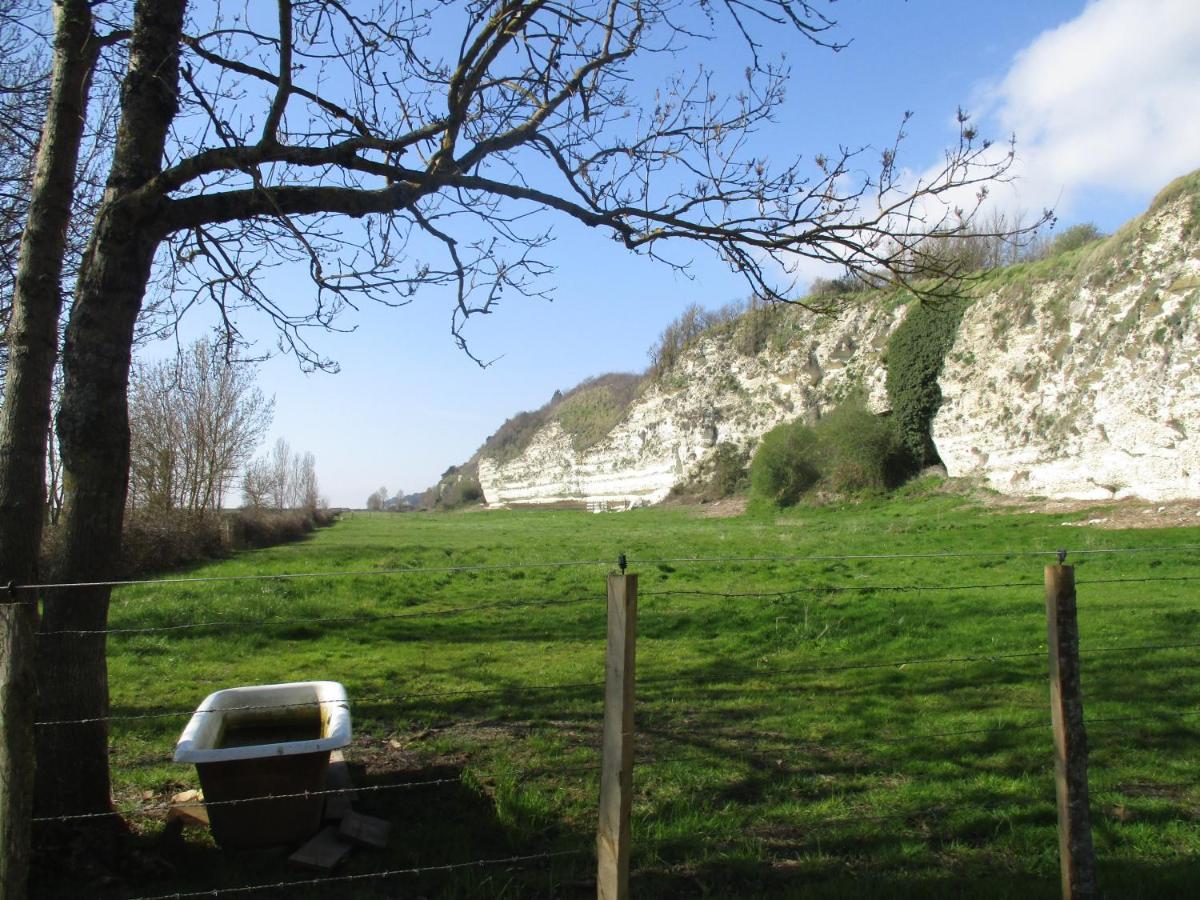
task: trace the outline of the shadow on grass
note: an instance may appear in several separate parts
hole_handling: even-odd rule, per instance
[[[215,846],[207,829],[192,827],[183,832],[158,820],[135,827],[100,830],[64,829],[41,833],[34,866],[30,896],[52,898],[131,898],[202,894],[243,896],[239,888],[253,888],[255,896],[333,898],[416,896],[427,897],[562,897],[587,884],[590,855],[563,856],[537,861],[436,870],[470,861],[504,860],[590,846],[577,835],[562,832],[554,823],[503,815],[491,796],[456,765],[391,768],[386,754],[374,753],[364,763],[351,764],[357,794],[353,802],[355,811],[390,822],[389,844],[383,850],[358,845],[333,871],[313,871],[288,861],[296,846],[251,850],[224,850]],[[434,869],[423,873],[403,872],[407,869]]]
[[[687,897],[736,897],[740,900],[795,898],[818,900],[856,900],[866,897],[888,900],[925,900],[929,898],[982,898],[986,900],[1056,900],[1062,896],[1058,875],[1039,877],[995,871],[981,871],[975,865],[947,875],[883,874],[871,871],[868,859],[850,865],[857,870],[827,878],[815,873],[813,864],[798,860],[779,860],[767,865],[718,860],[683,866],[649,865],[636,867],[631,892],[638,897],[682,898]],[[1200,859],[1162,864],[1123,863],[1100,866],[1097,879],[1102,896],[1151,900],[1159,898],[1192,898],[1200,878]]]

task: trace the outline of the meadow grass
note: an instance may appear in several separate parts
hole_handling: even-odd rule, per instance
[[[598,515],[572,511],[494,511],[439,515],[354,513],[300,543],[246,553],[186,572],[197,577],[312,572],[369,574],[126,587],[115,591],[111,627],[131,630],[203,622],[254,623],[111,635],[109,664],[113,716],[189,710],[218,687],[313,679],[341,680],[353,702],[355,741],[346,754],[367,786],[452,778],[453,784],[365,793],[356,808],[394,823],[388,850],[356,852],[340,875],[579,848],[531,867],[498,866],[289,891],[290,896],[584,897],[592,887],[604,657],[605,577],[622,551],[639,577],[637,755],[633,817],[635,894],[640,897],[1057,896],[1059,888],[1045,646],[1042,551],[1138,548],[1152,552],[1067,556],[1076,567],[1094,828],[1102,887],[1112,896],[1182,896],[1200,880],[1200,687],[1195,676],[1200,647],[1131,651],[1113,648],[1189,644],[1200,626],[1198,529],[1107,531],[1063,525],[1089,517],[1000,512],[919,484],[887,499],[713,520],[681,508]],[[138,816],[136,809],[198,784],[194,769],[166,761],[186,716],[114,721],[111,759],[119,802],[149,841],[162,830],[161,814]],[[126,886],[130,895],[202,890],[307,877],[285,865],[284,854],[223,854],[199,831],[188,831],[185,842],[162,849],[177,873]]]

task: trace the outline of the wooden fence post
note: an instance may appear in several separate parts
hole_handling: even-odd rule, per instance
[[[33,661],[36,624],[36,607],[32,599],[19,601],[12,595],[0,597],[0,900],[22,900],[26,895],[31,834],[34,768],[33,729],[35,703]]]
[[[1046,608],[1047,612],[1051,708],[1055,753],[1055,770],[1062,893],[1065,900],[1079,900],[1096,897],[1095,859],[1090,821],[1087,767],[1087,744],[1083,718],[1074,567],[1060,564],[1045,567]]]
[[[597,897],[603,900],[629,900],[631,841],[630,823],[633,763],[637,589],[637,575],[627,575],[623,572],[619,575],[609,575],[607,581],[608,612],[605,699],[602,747],[603,752],[599,808]]]

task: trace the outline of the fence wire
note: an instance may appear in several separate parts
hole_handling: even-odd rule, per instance
[[[160,812],[168,812],[173,809],[205,809],[213,807],[225,807],[292,799],[308,799],[344,795],[354,796],[358,794],[413,789],[461,782],[461,778],[443,778],[423,781],[331,789],[308,790],[294,793],[270,794],[238,799],[193,801],[145,806],[127,810],[111,810],[103,812],[70,814],[58,816],[35,817],[31,821],[37,823],[60,822],[101,819],[131,815],[148,815]]]
[[[1051,720],[1043,718],[1035,721],[1006,723],[993,726],[956,729],[888,736],[876,735],[866,738],[843,739],[833,736],[822,738],[793,738],[779,734],[769,735],[771,739],[782,743],[765,747],[760,739],[748,747],[725,743],[709,745],[684,755],[656,755],[647,747],[635,756],[643,757],[640,766],[699,762],[704,752],[740,759],[768,759],[777,763],[780,758],[790,759],[805,749],[857,749],[865,747],[922,743],[965,737],[988,737],[1050,728]],[[289,799],[309,799],[321,797],[377,793],[463,783],[461,776],[397,783],[263,795],[250,798],[152,805],[123,810],[32,818],[35,823],[63,822],[102,819],[131,815],[149,815],[178,808],[204,808],[242,805]],[[1181,713],[1157,713],[1128,716],[1091,717],[1084,721],[1087,728],[1145,722],[1161,723],[1188,720],[1200,716],[1198,711]],[[526,781],[541,776],[600,772],[601,763],[567,767],[544,767],[519,773],[518,781]],[[639,734],[661,739],[685,738],[693,742],[696,733],[644,726]],[[715,740],[726,741],[762,735],[718,731],[709,733]],[[581,748],[598,751],[598,745]],[[171,760],[155,758],[154,762],[166,762]],[[481,772],[475,777],[488,777]]]
[[[44,631],[39,633],[39,637],[114,634],[139,634],[209,628],[246,628],[306,625],[357,624],[369,624],[388,621],[448,617],[495,609],[526,609],[594,603],[600,606],[603,602],[603,597],[589,596],[587,597],[539,600],[498,601],[443,609],[423,610],[354,616],[315,617],[245,620],[224,620],[182,623],[160,626]]]
[[[748,591],[732,592],[698,589],[638,590],[639,598],[654,596],[701,596],[731,599],[752,598],[766,598],[810,594],[866,593],[883,592],[908,592],[917,593],[996,589],[1041,588],[1045,585],[1041,580],[1035,581],[967,583],[946,585],[940,584],[875,584],[842,586],[832,585],[813,585],[770,591]],[[1200,581],[1200,576],[1165,576],[1154,578],[1117,578],[1076,581],[1077,588],[1093,585],[1129,584],[1159,582],[1187,582]]]

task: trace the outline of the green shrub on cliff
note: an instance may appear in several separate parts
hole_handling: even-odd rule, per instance
[[[564,396],[552,413],[552,418],[557,419],[564,432],[570,436],[574,450],[583,451],[603,440],[622,419],[635,397],[641,380],[635,376],[614,374],[586,381]]]
[[[506,420],[495,433],[487,439],[478,454],[502,464],[519,457],[529,446],[537,432],[553,421],[558,421],[563,430],[571,439],[574,449],[582,451],[603,439],[619,422],[635,398],[642,382],[642,376],[623,373],[611,373],[586,379],[565,393],[557,390],[550,401],[537,410],[521,412]]]

